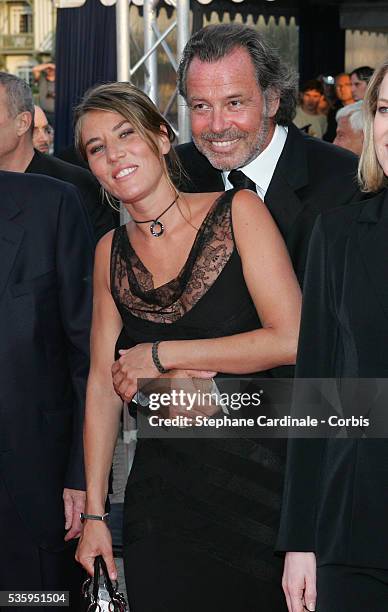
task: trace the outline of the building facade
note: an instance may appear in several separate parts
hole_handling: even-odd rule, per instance
[[[55,36],[56,10],[52,0],[0,0],[0,69],[12,73],[32,83],[32,68],[36,64],[51,60],[55,46],[54,40]]]

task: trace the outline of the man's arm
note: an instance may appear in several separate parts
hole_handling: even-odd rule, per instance
[[[77,192],[72,186],[66,184],[59,214],[56,250],[58,297],[66,343],[64,349],[67,353],[69,368],[73,390],[73,429],[69,457],[69,462],[64,484],[66,488],[85,490],[83,459],[83,447],[82,438],[86,384],[89,367],[89,341],[91,321],[92,297],[92,287],[91,280],[92,272],[93,250],[89,221]]]

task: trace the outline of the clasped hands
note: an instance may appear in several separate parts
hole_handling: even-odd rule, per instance
[[[179,369],[170,370],[167,374],[161,374],[157,369],[152,359],[152,343],[144,343],[127,350],[119,350],[120,358],[112,365],[112,373],[113,385],[116,392],[124,401],[131,402],[138,389],[138,379],[154,380],[156,385],[151,385],[154,389],[157,385],[158,391],[166,390],[167,392],[173,388],[167,381],[187,379],[191,380],[196,378],[205,380],[209,380],[209,390],[211,380],[217,373],[205,370]],[[170,407],[169,412],[169,416],[173,416],[183,413],[178,409]],[[216,412],[216,410],[211,409],[206,411],[207,414]],[[164,379],[166,382],[166,386],[162,385]],[[195,415],[195,407],[191,414]],[[203,409],[197,413],[204,413]]]

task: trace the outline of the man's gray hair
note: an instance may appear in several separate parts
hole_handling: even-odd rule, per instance
[[[254,28],[240,24],[219,24],[205,27],[194,34],[185,46],[178,70],[178,86],[179,92],[186,100],[187,96],[186,84],[188,68],[192,60],[196,58],[203,62],[211,63],[220,60],[237,48],[244,48],[249,54],[255,69],[257,82],[265,98],[274,94],[280,96],[280,104],[274,120],[281,125],[289,125],[295,116],[297,100],[297,76],[294,70],[283,62],[278,54],[262,37]]]
[[[349,122],[351,127],[353,131],[363,131],[364,129],[363,99],[356,102],[345,106],[339,109],[336,114],[336,119],[337,123],[341,118],[349,117]]]
[[[19,113],[26,112],[30,112],[33,119],[34,117],[34,103],[31,89],[25,81],[14,75],[4,72],[0,72],[0,86],[4,86],[7,97],[7,106],[10,117],[15,118]]]

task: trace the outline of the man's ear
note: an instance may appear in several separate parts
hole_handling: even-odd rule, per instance
[[[273,89],[269,89],[266,93],[266,111],[267,117],[272,118],[275,116],[279,108],[280,102],[280,97],[279,92]]]
[[[169,152],[171,148],[171,144],[168,135],[166,126],[163,124],[161,124],[160,127],[161,134],[158,137],[158,144],[161,155],[165,155]]]
[[[26,111],[19,113],[16,118],[16,131],[18,136],[23,136],[30,129],[32,121],[32,115],[29,111]]]

